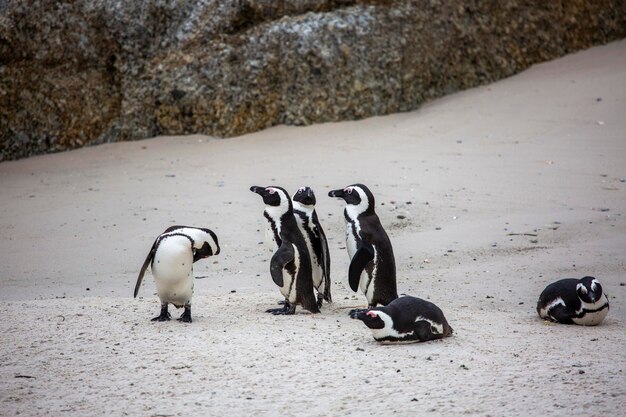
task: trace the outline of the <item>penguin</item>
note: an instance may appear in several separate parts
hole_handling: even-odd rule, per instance
[[[373,194],[364,184],[354,184],[341,189],[329,191],[329,196],[344,199],[346,203],[344,214],[346,225],[346,243],[348,254],[351,260],[348,274],[350,288],[355,292],[360,288],[366,297],[370,309],[379,304],[386,305],[398,297],[396,282],[396,271],[395,260],[392,245],[375,211],[375,200]]]
[[[450,336],[453,331],[439,307],[432,303],[416,297],[404,295],[385,306],[371,309],[357,309],[350,312],[350,318],[361,320],[370,329],[375,340],[384,343],[408,343],[423,342]]]
[[[323,301],[332,302],[330,272],[330,257],[327,240],[324,232],[320,223],[315,209],[316,199],[314,192],[310,187],[300,187],[292,198],[294,214],[301,232],[306,242],[312,265],[313,276],[313,284],[317,291],[317,301],[318,307],[322,306]]]
[[[312,313],[320,313],[314,294],[311,262],[305,240],[297,224],[293,211],[293,204],[288,194],[283,188],[271,186],[267,187],[253,186],[249,189],[262,197],[265,204],[264,216],[270,225],[278,247],[270,260],[270,274],[275,284],[279,286],[281,294],[285,297],[285,302],[282,308],[269,309],[265,311],[277,315],[288,315],[295,314],[296,306],[300,305]]]
[[[594,326],[600,324],[607,315],[609,310],[609,303],[607,295],[603,291],[602,286],[596,278],[590,276],[586,276],[580,279],[562,279],[548,285],[540,295],[537,305],[537,311],[540,317],[547,320],[564,324],[576,324],[586,326]]]
[[[153,318],[152,321],[168,321],[171,317],[168,311],[168,304],[172,304],[177,308],[184,307],[184,311],[178,321],[192,323],[191,312],[191,300],[194,286],[193,275],[193,262],[221,253],[216,233],[208,229],[184,226],[173,226],[168,228],[156,238],[146,258],[138,276],[133,296],[136,298],[145,273],[150,264],[161,304],[161,311],[159,316]]]

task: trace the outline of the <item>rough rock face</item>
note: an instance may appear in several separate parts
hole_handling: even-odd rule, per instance
[[[626,36],[626,3],[622,0],[569,1],[521,0],[482,1],[428,0],[413,1],[371,0],[156,0],[134,1],[106,0],[74,0],[62,2],[50,0],[0,1],[0,161],[41,153],[69,149],[89,144],[143,138],[156,135],[198,133],[221,136],[239,135],[279,124],[302,124],[358,118],[415,109],[425,100],[508,76],[539,62]]]

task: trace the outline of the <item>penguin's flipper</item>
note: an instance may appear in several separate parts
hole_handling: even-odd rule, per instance
[[[292,262],[294,259],[295,255],[293,247],[291,243],[283,242],[278,250],[274,254],[271,259],[270,264],[270,272],[274,283],[280,287],[284,286],[283,275],[283,269],[287,263]]]
[[[143,264],[139,273],[134,291],[134,298],[136,298],[143,279],[145,273],[154,256],[156,250],[157,244],[159,239],[157,238],[153,244],[148,255],[147,256]]]
[[[424,320],[419,320],[413,324],[413,336],[419,341],[423,342],[431,340],[439,339],[444,337],[444,334],[435,333],[432,328],[431,324]]]
[[[361,274],[366,267],[368,263],[374,259],[374,250],[372,245],[363,240],[360,246],[352,258],[349,268],[349,285],[355,293],[358,289]]]
[[[330,267],[330,255],[327,240],[325,235],[323,231],[319,225],[318,229],[320,236],[322,261],[324,285],[324,292],[323,297],[327,302],[332,302],[331,290]]]
[[[558,304],[549,309],[547,313],[549,319],[556,322],[564,324],[574,324],[574,321],[572,320],[571,311],[565,306],[561,304]]]

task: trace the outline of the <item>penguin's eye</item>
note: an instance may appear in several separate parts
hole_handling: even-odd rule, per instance
[[[377,314],[372,311],[368,311],[366,314],[367,316],[375,318],[377,317]]]
[[[580,289],[581,293],[583,294],[587,294],[588,292],[587,288],[585,286],[581,286]]]
[[[267,189],[269,194],[274,194],[275,192],[275,190],[271,188],[269,188]]]
[[[350,194],[352,193],[352,188],[347,188],[346,191],[349,195]]]
[[[592,283],[591,288],[592,291],[595,292],[597,291],[597,287],[595,283]]]
[[[298,194],[301,194],[303,192],[303,188],[299,188],[298,190]]]

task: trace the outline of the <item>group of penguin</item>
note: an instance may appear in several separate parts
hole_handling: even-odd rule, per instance
[[[449,336],[454,332],[439,307],[429,301],[406,295],[397,296],[395,259],[391,243],[375,211],[375,199],[369,188],[362,184],[353,184],[344,188],[330,191],[329,197],[339,198],[345,201],[346,246],[349,257],[348,282],[354,292],[361,291],[367,299],[368,307],[349,311],[350,317],[361,321],[370,329],[375,340],[388,343],[421,342]],[[266,220],[266,243],[273,254],[270,261],[270,275],[284,298],[280,307],[267,309],[273,315],[293,315],[298,305],[312,313],[319,313],[324,301],[331,302],[330,258],[327,240],[315,210],[316,198],[311,187],[301,187],[291,198],[284,188],[273,186],[253,186],[249,190],[262,197],[265,207],[263,214]],[[134,291],[134,298],[138,293],[146,270],[150,265],[161,304],[160,314],[152,321],[166,321],[172,319],[168,309],[169,304],[185,309],[178,321],[191,322],[191,302],[193,291],[193,262],[221,253],[216,234],[209,229],[183,226],[171,226],[156,238],[141,268]],[[607,316],[609,308],[608,299],[597,279],[587,276],[581,279],[562,279],[547,286],[538,298],[537,311],[542,319],[565,324],[597,325]]]

